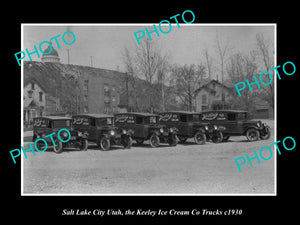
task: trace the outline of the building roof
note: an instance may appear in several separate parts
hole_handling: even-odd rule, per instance
[[[24,81],[24,87],[25,87],[29,84],[33,82],[37,84],[44,92],[47,90],[46,86],[42,85],[36,78],[32,77],[29,78]]]
[[[249,111],[241,110],[204,110],[206,111],[202,111],[201,113],[216,112],[226,112],[241,113],[245,113]]]
[[[184,114],[191,114],[189,115],[195,114],[199,114],[199,112],[195,112],[185,111],[165,111],[167,112],[163,112],[159,114],[167,113],[171,113]]]
[[[213,80],[209,81],[207,83],[207,81],[196,90],[195,89],[195,94],[196,94],[203,89],[207,89],[211,91],[216,91],[208,87],[211,83],[214,83],[220,86],[222,86],[226,89],[231,92],[232,90],[232,89],[223,84],[222,84],[216,80]]]
[[[157,116],[159,115],[150,113],[136,112],[127,112],[125,113],[117,113],[114,115],[130,115],[145,116]]]
[[[39,118],[43,118],[53,120],[67,120],[67,119],[71,120],[71,118],[70,117],[56,116],[44,116],[40,117],[37,117],[33,119]]]
[[[58,53],[54,48],[52,45],[52,51],[50,52],[50,46],[49,46],[44,50],[43,51],[44,53],[48,53],[50,54],[44,54],[43,53],[42,58],[44,57],[53,56],[59,57]]]
[[[97,118],[109,118],[113,117],[113,115],[101,114],[79,114],[77,115],[73,115],[76,116],[83,116]]]

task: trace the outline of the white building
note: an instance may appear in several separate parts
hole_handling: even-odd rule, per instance
[[[46,99],[46,95],[44,90],[38,82],[34,79],[29,79],[25,84],[23,91],[23,119],[25,124],[31,124],[34,117],[41,116],[45,115]]]
[[[53,46],[52,45],[52,50],[49,54],[45,55],[43,54],[41,58],[42,62],[60,62],[60,59],[57,51],[55,50]],[[43,51],[44,53],[48,53],[50,50],[50,46],[49,46],[44,50]]]
[[[226,103],[232,98],[232,93],[231,89],[215,80],[211,80],[211,81],[206,83],[200,87],[195,91],[196,103],[196,111],[202,111],[210,109],[214,108],[211,106],[216,105],[222,105],[223,101]]]

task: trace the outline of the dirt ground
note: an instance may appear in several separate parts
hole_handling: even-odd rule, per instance
[[[274,120],[264,120],[271,128],[271,136],[269,140],[262,140],[255,142],[248,142],[245,136],[231,137],[228,142],[217,144],[208,142],[204,145],[196,145],[191,138],[184,144],[179,144],[175,147],[169,147],[166,143],[158,148],[151,148],[146,141],[142,146],[134,146],[130,149],[114,146],[111,151],[99,151],[94,144],[90,144],[88,151],[81,151],[74,149],[68,149],[60,154],[54,153],[50,148],[45,152],[36,152],[35,157],[28,151],[28,158],[23,157],[23,194],[30,194],[157,194],[254,194],[274,194],[274,178],[275,174],[274,167],[274,155],[269,161],[261,160],[259,165],[256,159],[252,161],[253,167],[247,163],[241,166],[242,171],[239,172],[234,159],[246,155],[254,156],[253,150],[258,152],[261,147],[270,145],[274,140]],[[25,132],[23,145],[27,150],[31,132]],[[266,152],[262,154],[267,158],[270,154]]]

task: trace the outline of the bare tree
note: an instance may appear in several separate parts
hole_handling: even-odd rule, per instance
[[[212,71],[213,67],[212,66],[212,60],[210,56],[209,55],[208,49],[205,49],[204,52],[205,61],[208,74],[209,80],[212,80]]]
[[[175,64],[172,69],[172,85],[174,86],[177,96],[179,97],[186,107],[188,111],[192,111],[193,109],[193,104],[195,95],[195,91],[198,87],[199,81],[201,78],[205,73],[205,68],[203,65],[198,66],[198,70],[194,64],[190,65],[179,66]]]
[[[227,71],[232,83],[234,84],[238,82],[244,81],[248,78],[249,82],[253,82],[253,75],[256,74],[257,70],[256,58],[256,54],[253,50],[249,56],[241,53],[237,53],[233,55],[229,58],[229,63],[227,67]],[[244,88],[242,96],[234,98],[233,106],[234,105],[238,108],[242,108],[252,112],[254,104],[254,99],[256,95],[255,92],[250,92],[250,88]]]
[[[274,60],[273,55],[274,55],[274,51],[267,42],[264,37],[263,34],[257,34],[256,37],[256,43],[258,50],[259,55],[262,59],[265,70],[269,72],[273,75],[273,79],[275,76],[275,71],[270,71],[270,69],[274,67],[273,65]],[[273,109],[274,107],[274,82],[270,84],[262,87],[261,89],[262,95],[261,93],[260,98],[268,102]],[[268,78],[266,79],[269,79],[268,75],[266,75]],[[263,76],[262,79],[264,79]],[[268,82],[269,81],[265,82],[268,83]]]
[[[133,57],[130,53],[129,49],[125,47],[123,52],[121,53],[123,62],[125,66],[125,70],[126,70],[124,78],[125,87],[126,103],[126,107],[127,111],[131,111],[132,109],[133,108],[138,111],[139,107],[138,102],[137,83],[136,70]],[[134,102],[134,108],[130,104],[130,99],[132,98]]]
[[[156,81],[158,77],[158,73],[163,74],[165,69],[168,68],[164,65],[166,64],[168,59],[167,55],[162,55],[155,43],[148,40],[144,40],[141,45],[136,48],[136,56],[135,60],[138,73],[144,77],[148,83],[148,91],[147,89],[148,97],[148,102],[149,106],[148,111],[153,112],[154,108],[154,101],[153,101],[155,93],[155,89],[153,85],[155,81]]]
[[[220,58],[221,73],[221,77],[222,89],[221,88],[222,102],[223,107],[224,109],[225,101],[223,92],[224,76],[224,66],[227,55],[229,49],[228,48],[229,44],[228,39],[224,46],[221,45],[220,40],[218,34],[216,34],[216,40],[217,52]],[[218,79],[218,74],[217,76],[217,81]]]

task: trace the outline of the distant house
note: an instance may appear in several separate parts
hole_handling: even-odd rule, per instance
[[[24,123],[28,124],[32,123],[32,118],[45,115],[46,101],[46,95],[45,88],[35,79],[33,78],[28,80],[24,83],[23,96],[23,117]]]
[[[215,108],[213,106],[223,105],[223,100],[225,104],[226,103],[233,97],[232,91],[231,89],[215,80],[210,80],[212,81],[204,82],[195,92],[195,97],[196,111],[202,111]]]
[[[233,105],[234,100],[239,97],[235,94],[235,89],[230,88],[227,86],[222,84],[215,80],[209,81],[204,81],[202,85],[195,91],[195,97],[196,111],[200,111],[199,112],[210,109],[223,109],[223,103],[224,105],[224,109],[245,109],[241,106]],[[254,102],[253,109],[251,112],[253,118],[274,118],[274,111],[267,102],[259,98],[254,98]]]

